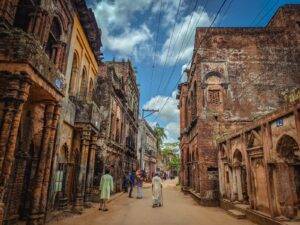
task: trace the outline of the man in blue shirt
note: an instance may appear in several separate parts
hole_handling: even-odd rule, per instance
[[[133,171],[129,173],[129,198],[132,198],[132,193],[135,182],[135,171]]]

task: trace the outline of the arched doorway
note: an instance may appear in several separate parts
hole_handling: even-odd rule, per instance
[[[233,156],[233,195],[234,193],[233,199],[240,202],[244,202],[244,203],[248,202],[247,182],[247,175],[245,166],[243,162],[243,158],[242,154],[240,150],[236,149]]]
[[[71,74],[69,88],[69,95],[74,96],[76,95],[77,88],[76,86],[78,73],[79,63],[78,55],[76,51],[74,53],[72,65],[72,69]]]
[[[279,156],[282,161],[283,159],[283,164],[281,163],[277,164],[277,168],[276,168],[279,181],[278,183],[279,185],[278,189],[282,191],[279,191],[278,192],[276,198],[278,202],[277,205],[277,209],[279,213],[289,218],[293,218],[298,214],[299,216],[300,198],[300,151],[299,146],[297,142],[294,138],[289,135],[283,135],[277,143],[276,149]],[[284,198],[284,204],[282,202]],[[282,192],[284,193],[278,193]]]
[[[67,190],[68,184],[67,186],[68,163],[68,159],[69,149],[66,143],[61,148],[58,155],[58,161],[57,168],[55,176],[55,193],[56,191],[55,206],[58,208],[63,208],[67,207],[68,201]]]
[[[81,81],[80,88],[80,95],[81,99],[85,99],[87,92],[87,72],[85,66],[82,71]]]

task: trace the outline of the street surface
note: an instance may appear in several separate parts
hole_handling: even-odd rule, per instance
[[[255,224],[247,220],[238,220],[228,215],[225,211],[220,208],[203,207],[199,205],[188,195],[184,195],[175,184],[175,181],[166,181],[164,184],[164,206],[160,208],[152,208],[152,204],[151,189],[149,185],[144,188],[145,199],[138,199],[134,198],[130,199],[124,194],[114,200],[108,205],[109,211],[105,212],[99,211],[97,207],[86,210],[83,214],[74,216],[58,221],[54,221],[49,224],[54,225],[117,225],[253,225]],[[136,189],[134,195],[136,194]]]

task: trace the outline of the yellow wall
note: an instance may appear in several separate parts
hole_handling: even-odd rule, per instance
[[[84,66],[87,72],[87,94],[89,89],[90,80],[92,78],[94,86],[96,81],[96,77],[98,73],[98,67],[97,62],[88,41],[80,22],[78,17],[75,14],[73,27],[69,54],[68,61],[66,77],[67,81],[67,93],[69,88],[72,70],[72,65],[75,52],[78,56],[78,72],[76,76],[76,81],[72,92],[74,96],[79,93],[80,87],[82,80],[82,74]]]

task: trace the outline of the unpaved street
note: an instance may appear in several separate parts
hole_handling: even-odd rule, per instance
[[[144,199],[140,200],[134,198],[130,199],[124,194],[109,204],[109,212],[104,212],[100,211],[95,207],[86,211],[83,215],[78,215],[58,221],[53,221],[50,225],[74,225],[78,224],[83,225],[163,225],[241,225],[251,225],[255,224],[247,220],[238,220],[226,214],[226,212],[219,208],[211,208],[199,206],[191,197],[180,192],[178,187],[175,186],[174,182],[166,182],[164,190],[164,206],[160,208],[152,208],[151,201],[151,190],[149,187],[144,189],[145,197]]]

